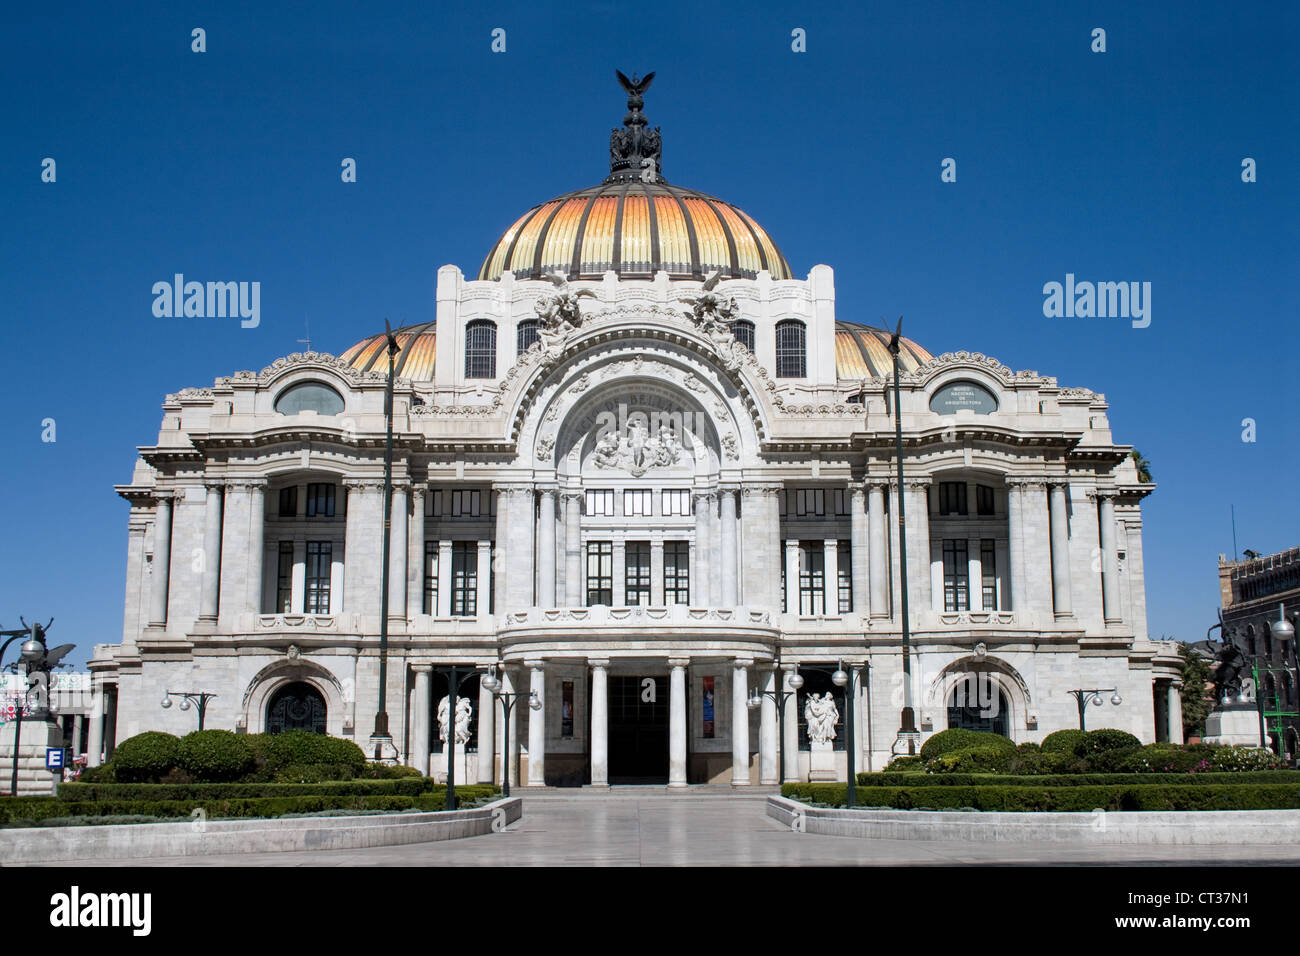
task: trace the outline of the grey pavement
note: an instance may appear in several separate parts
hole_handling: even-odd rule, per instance
[[[883,840],[793,832],[765,815],[767,789],[738,795],[727,788],[696,788],[680,793],[652,787],[614,787],[609,791],[518,791],[524,798],[523,819],[500,833],[451,841],[362,849],[86,862],[77,866],[522,866],[532,865],[611,866],[953,865],[958,864],[1095,865],[1240,865],[1259,863],[1300,865],[1300,847],[1065,847],[1058,843],[1032,844]]]

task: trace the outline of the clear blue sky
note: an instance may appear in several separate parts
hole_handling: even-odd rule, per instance
[[[5,5],[0,20],[4,104],[0,164],[3,446],[0,623],[55,615],[54,640],[80,645],[120,641],[128,507],[111,489],[130,480],[136,445],[155,441],[163,395],[295,352],[307,318],[315,347],[336,353],[392,320],[431,320],[436,268],[453,262],[472,275],[498,233],[535,202],[597,182],[607,171],[607,136],[625,108],[612,71],[658,71],[645,110],[665,134],[665,178],[734,201],[767,227],[800,276],[818,262],[835,267],[840,318],[868,322],[904,314],[908,332],[932,351],[971,349],[1107,394],[1116,441],[1135,444],[1150,460],[1159,487],[1144,508],[1149,622],[1153,636],[1202,637],[1217,608],[1216,555],[1232,550],[1229,504],[1236,502],[1239,545],[1266,552],[1297,545],[1296,317],[1300,4],[1289,3],[1034,3],[1018,3],[736,4],[494,3],[485,11],[426,3],[215,4]],[[1142,331],[1121,320],[1043,318],[1041,286],[1070,271],[1082,279],[1151,281],[1153,324]],[[178,271],[197,279],[261,281],[262,323],[254,330],[227,319],[155,319],[150,286]],[[340,183],[341,158],[357,158],[358,183]],[[958,183],[940,183],[942,158],[957,159]],[[191,28],[206,29],[208,53],[190,53]],[[1091,28],[1106,28],[1107,53],[1090,52]],[[1241,182],[1242,158],[1258,161],[1258,183]],[[492,28],[507,30],[507,53],[490,52]],[[39,181],[44,157],[57,160],[57,183]],[[1240,441],[1244,417],[1258,421],[1258,442]],[[40,442],[44,418],[57,420],[57,443]],[[807,53],[791,52],[793,28],[807,30]]]

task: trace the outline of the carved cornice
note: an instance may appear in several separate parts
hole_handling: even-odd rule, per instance
[[[1045,490],[1047,486],[1048,480],[1046,476],[1008,476],[1003,479],[1007,487],[1029,490]]]
[[[360,384],[364,382],[386,382],[386,372],[373,371],[362,373],[345,361],[330,354],[310,351],[301,353],[293,353],[276,360],[256,374],[250,371],[239,371],[228,377],[217,379],[215,385],[221,387],[240,382],[255,382],[260,385],[267,384],[280,375],[297,367],[302,366],[327,369],[343,377],[353,384]],[[396,379],[406,386],[410,384],[408,380]]]
[[[351,491],[355,491],[362,494],[375,493],[382,493],[385,485],[383,479],[365,478],[344,478],[342,481],[343,486]]]
[[[528,483],[496,483],[492,486],[499,494],[503,494],[509,496],[532,496],[535,490],[535,485]]]
[[[741,489],[742,495],[746,497],[759,497],[770,496],[778,494],[784,489],[784,485],[778,482],[746,482]]]
[[[226,489],[238,493],[250,493],[265,490],[268,484],[268,480],[264,478],[238,477],[226,478]]]

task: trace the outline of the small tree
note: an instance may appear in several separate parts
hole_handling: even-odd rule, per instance
[[[1150,463],[1137,449],[1133,449],[1130,454],[1137,471],[1139,481],[1146,483],[1150,483],[1152,479],[1150,468]]]
[[[1212,695],[1209,690],[1211,674],[1211,663],[1192,651],[1187,643],[1181,643],[1178,649],[1183,661],[1182,672],[1183,685],[1180,691],[1184,737],[1192,734],[1203,735],[1205,720],[1211,708]],[[1184,741],[1172,741],[1179,744]]]

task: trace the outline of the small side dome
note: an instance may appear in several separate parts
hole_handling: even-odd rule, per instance
[[[880,378],[892,375],[893,361],[888,348],[892,333],[886,330],[837,320],[835,335],[837,377],[842,380],[858,380]],[[904,372],[911,372],[932,358],[931,352],[904,336],[900,341],[900,366]]]
[[[434,381],[436,350],[436,331],[434,323],[424,323],[402,327],[394,331],[399,347],[394,363],[395,375],[416,382],[430,382]],[[387,374],[386,336],[382,332],[366,338],[352,346],[341,354],[340,359],[360,372],[373,371]]]

